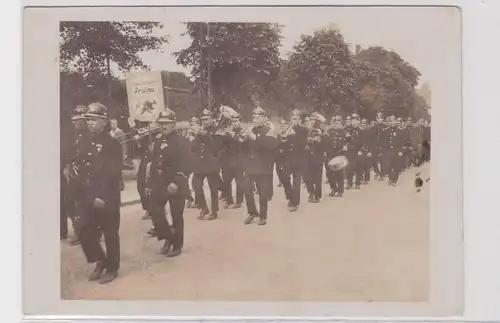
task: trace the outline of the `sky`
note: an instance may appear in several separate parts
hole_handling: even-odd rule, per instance
[[[442,60],[446,58],[446,52],[452,50],[460,50],[456,37],[461,37],[460,30],[460,12],[453,8],[438,8],[420,7],[414,8],[402,7],[398,8],[384,7],[361,8],[345,7],[338,8],[292,8],[283,8],[279,15],[266,8],[259,12],[235,12],[235,20],[231,20],[221,14],[219,21],[240,21],[244,17],[248,17],[248,21],[271,21],[283,25],[282,32],[283,37],[281,53],[284,57],[300,38],[301,34],[312,34],[315,29],[333,25],[343,34],[346,41],[351,44],[352,48],[357,44],[364,48],[371,46],[382,46],[397,52],[421,72],[420,84],[427,82],[432,89],[433,80],[437,78]],[[170,38],[170,43],[163,46],[163,53],[145,52],[141,54],[144,61],[153,70],[183,71],[189,74],[189,70],[177,64],[173,53],[189,46],[191,39],[187,36],[181,36],[185,29],[180,19],[173,16],[163,20],[164,28],[158,33],[167,33]],[[196,21],[203,21],[196,17]],[[251,19],[255,16],[260,18]]]

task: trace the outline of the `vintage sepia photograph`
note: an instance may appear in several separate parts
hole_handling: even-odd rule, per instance
[[[447,234],[434,234],[434,225],[448,221],[450,234],[461,236],[451,220],[461,215],[443,205],[435,212],[443,185],[436,187],[433,182],[461,174],[436,170],[435,163],[457,155],[455,142],[449,144],[450,153],[436,151],[433,138],[442,146],[447,132],[455,135],[460,119],[460,90],[461,14],[457,7],[337,7],[145,8],[150,14],[139,14],[139,8],[129,8],[121,15],[104,14],[118,8],[84,8],[77,13],[57,14],[57,67],[58,119],[59,187],[59,222],[60,300],[103,301],[319,302],[428,304],[435,301],[436,266],[446,264],[445,249],[433,247],[447,241]],[[449,264],[455,264],[461,248],[449,254]],[[454,189],[450,189],[448,199],[461,204]],[[459,311],[458,303],[450,300],[454,311]]]

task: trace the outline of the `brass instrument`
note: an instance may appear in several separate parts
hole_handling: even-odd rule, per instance
[[[131,138],[120,140],[120,144],[124,144],[133,141],[138,140],[146,136],[153,135],[161,131],[161,127],[157,125],[149,127],[145,127],[137,129],[137,133]],[[128,133],[121,136],[123,137],[131,134],[132,133]]]
[[[288,124],[284,126],[280,129],[280,133],[279,136],[282,142],[284,142],[288,141],[288,137],[294,130],[294,129],[293,125],[289,124]]]
[[[322,130],[317,128],[310,128],[309,130],[307,144],[306,148],[309,149],[311,144],[317,143],[321,141],[322,134]]]

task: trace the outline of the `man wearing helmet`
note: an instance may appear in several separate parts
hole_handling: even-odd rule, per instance
[[[89,130],[89,141],[82,150],[78,158],[80,178],[82,185],[81,197],[82,219],[83,224],[80,234],[81,245],[86,258],[89,263],[96,263],[96,268],[88,280],[93,281],[99,280],[101,284],[109,283],[117,277],[120,263],[120,247],[119,234],[120,212],[120,183],[123,164],[122,153],[122,148],[118,140],[114,139],[105,130],[107,123],[107,110],[105,106],[99,103],[93,103],[88,106],[88,111],[85,115]],[[101,232],[104,234],[106,251],[100,246]]]

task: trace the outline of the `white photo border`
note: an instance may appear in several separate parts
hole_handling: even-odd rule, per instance
[[[197,319],[209,317],[213,319],[250,317],[263,319],[273,317],[287,318],[375,317],[445,316],[462,314],[463,306],[462,154],[462,72],[467,72],[462,63],[462,55],[448,57],[442,61],[443,75],[442,83],[433,85],[433,107],[433,126],[431,226],[431,299],[429,303],[303,303],[185,302],[105,301],[69,301],[60,299],[59,252],[58,225],[59,217],[50,215],[59,213],[59,89],[59,33],[59,20],[105,20],[118,19],[155,20],[167,13],[156,8],[138,7],[91,8],[87,7],[76,10],[57,8],[26,8],[24,13],[23,102],[23,279],[23,310],[28,319],[54,319],[60,315],[68,318],[83,319],[85,315],[92,315],[97,319],[103,319],[114,313],[121,313],[120,318],[137,320],[155,317],[164,320],[168,317],[172,319],[186,318]],[[460,8],[464,25],[468,19],[467,12],[473,13],[474,5],[466,1],[386,1],[383,5],[454,6]],[[202,8],[176,7],[176,16],[188,10],[190,19],[221,20],[221,10],[231,10],[233,21],[238,7]],[[368,1],[315,1],[315,5],[380,5],[382,2]],[[79,5],[78,1],[51,1],[51,5]],[[180,1],[157,1],[156,5],[177,5]],[[288,1],[277,5],[304,5],[304,2]],[[467,42],[467,33],[463,32],[464,40],[458,45],[460,51]],[[144,5],[144,3],[120,1],[120,5]],[[270,1],[254,1],[254,5],[270,5]],[[247,8],[243,16],[247,17],[254,8]],[[197,2],[182,1],[182,4],[201,4]],[[222,1],[211,1],[215,5],[223,5]],[[40,126],[44,126],[43,131],[32,131]],[[263,19],[263,11],[254,16]],[[41,5],[39,1],[30,5]],[[98,2],[102,6],[110,3]],[[148,5],[156,4],[149,0]]]

